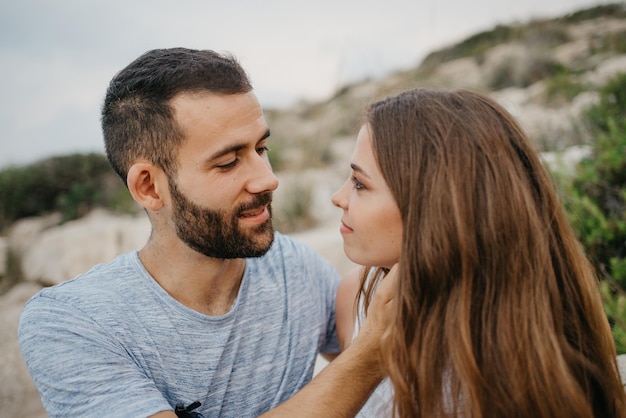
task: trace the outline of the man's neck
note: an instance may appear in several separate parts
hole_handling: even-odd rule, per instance
[[[145,268],[159,285],[181,304],[206,315],[219,316],[229,312],[238,294],[245,267],[245,259],[219,259],[207,257],[198,253],[184,245],[165,248],[159,247],[149,242],[139,253],[139,257]]]

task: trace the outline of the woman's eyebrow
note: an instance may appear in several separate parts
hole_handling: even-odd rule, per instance
[[[357,164],[351,163],[350,166],[352,170],[368,178],[370,178],[370,176],[359,166]]]

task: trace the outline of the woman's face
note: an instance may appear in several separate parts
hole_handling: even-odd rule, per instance
[[[340,229],[344,242],[344,250],[348,258],[359,265],[390,268],[399,261],[403,229],[399,209],[385,181],[374,156],[373,151],[369,125],[365,124],[360,129],[351,160],[351,172],[349,177],[343,185],[332,197],[333,204],[343,210]]]

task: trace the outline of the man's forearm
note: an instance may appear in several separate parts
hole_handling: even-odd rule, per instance
[[[378,384],[382,381],[384,376],[379,362],[379,343],[374,335],[370,336],[362,335],[353,342],[345,351],[329,364],[306,386],[290,399],[260,417],[266,418],[289,417],[354,417],[362,407]]]

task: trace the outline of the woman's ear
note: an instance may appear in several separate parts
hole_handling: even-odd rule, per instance
[[[165,175],[162,170],[156,167],[152,164],[148,162],[137,162],[130,167],[127,177],[127,185],[133,199],[142,206],[148,210],[153,211],[158,211],[164,206],[163,193],[167,188],[167,180]]]

